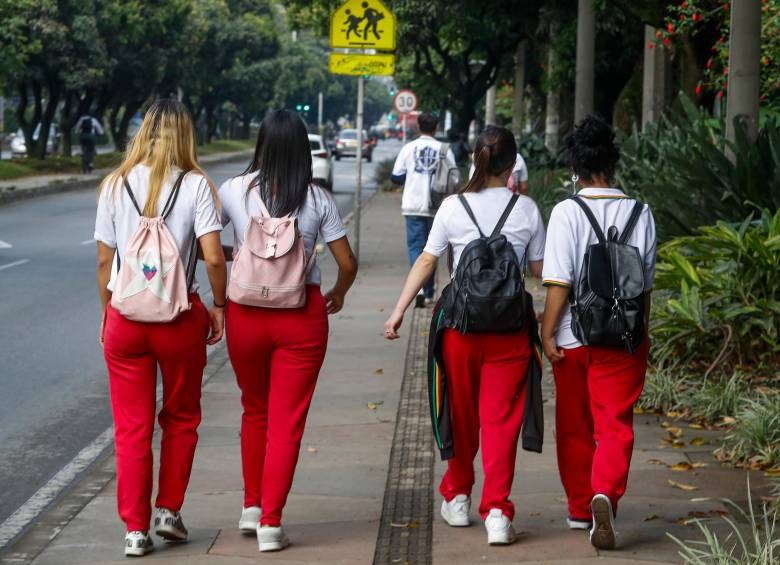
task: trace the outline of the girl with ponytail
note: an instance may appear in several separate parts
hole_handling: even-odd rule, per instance
[[[488,544],[511,544],[516,537],[513,525],[514,505],[509,499],[514,473],[517,445],[524,418],[527,377],[532,355],[531,334],[526,324],[521,330],[472,333],[445,326],[432,327],[432,333],[441,350],[441,355],[434,354],[436,370],[432,378],[444,383],[436,388],[447,398],[433,407],[435,426],[439,408],[448,413],[442,417],[452,424],[437,427],[437,439],[443,460],[447,459],[448,467],[439,488],[443,498],[440,514],[450,526],[468,526],[474,474],[473,461],[479,448],[481,435],[483,468],[485,476],[479,513],[486,526]],[[397,339],[404,314],[424,282],[434,271],[438,259],[451,245],[454,272],[467,245],[495,229],[503,215],[506,219],[500,231],[516,255],[519,266],[527,259],[530,270],[536,277],[541,275],[545,236],[542,219],[534,202],[526,196],[512,194],[507,188],[507,181],[515,163],[517,151],[513,135],[505,128],[490,126],[480,134],[474,150],[475,173],[460,193],[444,200],[435,217],[425,250],[413,266],[394,311],[385,324],[386,339]],[[440,303],[434,312],[434,319],[439,319]],[[491,320],[483,320],[489,327]]]

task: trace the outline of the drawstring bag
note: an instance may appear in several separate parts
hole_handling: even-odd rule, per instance
[[[126,178],[124,186],[139,216],[138,226],[130,238],[124,253],[124,260],[117,259],[119,268],[111,302],[112,307],[129,320],[150,323],[162,323],[171,321],[190,308],[188,293],[194,275],[197,240],[194,236],[186,274],[176,242],[165,222],[176,202],[181,185],[186,172],[182,172],[177,179],[160,216],[150,218],[144,217]]]

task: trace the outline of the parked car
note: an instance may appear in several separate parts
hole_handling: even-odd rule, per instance
[[[23,157],[27,155],[26,141],[22,130],[18,129],[11,139],[10,144],[12,157]],[[46,146],[46,153],[51,154],[56,152],[59,144],[59,133],[55,125],[51,123],[49,130],[49,134]],[[40,124],[37,125],[33,133],[33,139],[36,140],[40,137]]]
[[[312,158],[312,174],[314,182],[327,190],[332,190],[333,184],[333,170],[330,152],[324,141],[320,135],[308,134]]]
[[[346,156],[356,157],[357,149],[357,130],[353,129],[345,129],[339,133],[336,144],[335,157],[337,161]],[[374,145],[371,140],[366,131],[364,129],[363,134],[363,155],[369,163],[372,161],[372,156]]]

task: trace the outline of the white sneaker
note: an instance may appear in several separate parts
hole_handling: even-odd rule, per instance
[[[252,507],[243,508],[238,525],[240,531],[245,534],[256,534],[257,529],[262,512],[260,507],[256,506],[250,506]]]
[[[188,537],[188,532],[183,523],[180,513],[164,508],[156,508],[156,516],[154,520],[155,533],[167,541],[177,542],[186,541]]]
[[[494,508],[490,510],[488,515],[485,520],[485,527],[487,531],[488,539],[488,544],[493,545],[506,545],[514,543],[516,539],[516,534],[513,526],[508,517],[504,515],[502,511]]]
[[[469,519],[470,499],[468,495],[461,494],[455,496],[452,500],[448,501],[444,500],[441,507],[441,516],[450,526],[457,527],[465,527],[470,525]]]
[[[139,531],[126,532],[124,554],[129,557],[140,557],[152,552],[154,549],[153,539],[146,532]]]
[[[590,520],[567,517],[566,521],[568,526],[572,530],[590,530],[592,526],[592,521]]]
[[[277,527],[265,527],[258,524],[256,529],[259,549],[259,551],[264,552],[279,551],[287,547],[290,543],[281,526]]]
[[[599,549],[614,549],[616,545],[616,538],[617,536],[614,525],[614,515],[610,499],[606,495],[598,494],[593,497],[591,504],[593,519],[593,524],[590,533],[590,540],[592,545]]]

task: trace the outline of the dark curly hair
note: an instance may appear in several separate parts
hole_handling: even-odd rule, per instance
[[[613,130],[605,120],[596,114],[591,114],[575,126],[574,130],[564,141],[564,160],[574,173],[584,180],[592,182],[594,175],[603,175],[608,181],[612,180],[620,155]]]

